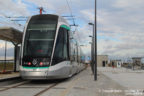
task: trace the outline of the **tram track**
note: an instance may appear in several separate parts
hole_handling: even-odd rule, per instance
[[[24,81],[22,82],[21,82],[12,86],[4,87],[0,87],[0,88],[4,88],[5,89],[1,89],[0,92],[8,90],[14,88],[16,88],[29,82],[30,81]]]
[[[46,87],[47,86],[43,87],[39,87],[25,86],[21,86],[23,85],[31,83],[31,81],[22,81],[24,82],[20,82],[11,86],[6,86],[0,87],[0,89],[1,87],[0,92],[2,92],[15,88],[19,88],[17,89],[22,88],[20,89],[25,88],[44,88],[42,90],[37,93],[34,93],[36,94],[32,96],[39,96],[45,92],[53,88],[60,83],[61,83],[61,81],[59,82],[52,82]]]
[[[1,84],[1,86],[0,86],[0,92],[4,92],[8,90],[15,89],[17,90],[17,89],[23,90],[24,89],[24,90],[26,89],[29,88],[29,89],[32,89],[32,88],[37,88],[37,89],[40,89],[40,90],[34,93],[33,94],[32,96],[40,96],[46,92],[48,92],[51,89],[55,88],[58,84],[60,84],[61,82],[64,82],[64,81],[69,81],[69,80],[72,80],[76,75],[74,75],[74,76],[68,79],[62,79],[62,80],[49,80],[49,81],[43,81],[42,82],[38,80],[38,81],[36,80],[36,81],[27,80],[27,81],[21,81],[21,80],[17,81],[17,84],[16,81],[12,81],[15,82],[15,83],[12,84],[12,82],[11,83],[9,82],[9,83],[7,82],[8,84],[6,84],[6,81],[5,84]],[[43,86],[44,85],[47,84],[47,86]],[[65,89],[65,88],[61,88],[61,89]],[[12,85],[9,85],[9,84],[12,84]],[[35,87],[35,84],[37,84]],[[37,85],[39,85],[37,86]],[[59,89],[59,87],[58,88]],[[19,82],[20,81],[20,82]],[[34,86],[33,85],[34,85]],[[41,85],[42,85],[42,86]],[[57,88],[56,88],[57,89]]]
[[[3,92],[5,92],[1,94],[3,94],[6,93],[10,91],[11,92],[12,90],[10,89],[16,89],[13,91],[15,91],[19,90],[18,94],[20,92],[25,92],[23,91],[28,90],[28,94],[30,93],[31,95],[29,96],[40,96],[48,92],[50,92],[51,89],[62,89],[66,90],[67,89],[59,86],[57,88],[57,85],[61,84],[63,82],[68,82],[74,79],[74,77],[78,75],[73,75],[75,76],[73,76],[72,77],[68,79],[54,80],[34,80],[20,81],[22,80],[17,81],[17,84],[16,81],[9,83],[11,82],[7,82],[7,85],[5,81],[5,84],[1,84],[0,89],[0,93]],[[68,91],[64,91],[63,94],[66,94],[67,92]],[[34,90],[34,92],[30,92],[29,90]]]
[[[35,96],[39,96],[45,92],[53,88],[54,87],[60,83],[55,83],[50,86],[46,88],[34,95]]]

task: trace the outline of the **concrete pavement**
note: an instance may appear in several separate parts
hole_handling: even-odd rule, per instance
[[[90,67],[86,69],[88,70],[85,70],[70,80],[66,82],[61,83],[54,88],[51,89],[47,92],[46,92],[40,96],[125,96],[125,93],[122,91],[123,92],[118,92],[119,90],[124,90],[126,89],[114,81],[100,73],[97,74],[99,74],[98,79],[99,80],[95,81],[94,80],[92,73],[90,69],[90,68]],[[114,92],[109,92],[111,91],[116,91]]]
[[[118,68],[104,67],[100,67],[99,66],[98,71],[101,72],[106,76],[115,82],[126,88],[125,92],[126,91],[128,91],[124,93],[129,94],[136,96],[144,96],[144,70],[135,70],[123,68]]]
[[[12,72],[8,74],[0,74],[0,81],[9,80],[17,78],[21,77],[20,76],[19,72]]]
[[[106,74],[102,72],[98,69],[99,70],[98,75],[98,80],[96,81],[94,81],[94,78],[90,69],[90,67],[87,68],[87,69],[81,72],[73,77],[69,79],[64,80],[54,87],[46,91],[39,96],[143,96],[143,94],[141,95],[136,95],[131,93],[133,92],[134,94],[134,90],[130,90],[126,87],[121,84],[115,80],[113,79],[113,75],[112,77]],[[0,96],[33,96],[43,90],[55,82],[43,81],[39,80],[41,81],[35,81],[37,82],[30,81],[25,84],[21,85],[20,86],[11,88],[5,91],[0,91]],[[0,86],[1,88],[2,89],[6,87],[14,86],[12,85],[14,84],[10,85],[6,85],[0,84],[3,86]],[[121,79],[123,78],[122,76]]]

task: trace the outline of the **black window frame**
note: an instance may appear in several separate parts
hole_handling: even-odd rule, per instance
[[[67,61],[67,60],[70,60],[70,51],[69,48],[70,48],[70,40],[69,40],[69,30],[66,29],[66,28],[60,27],[58,31],[57,40],[56,40],[56,45],[55,45],[54,55],[53,56],[52,64],[51,65],[54,65],[63,61]],[[59,42],[60,40],[63,39],[63,46],[62,47],[63,47],[61,51],[62,51],[62,58],[59,58],[56,56],[56,54],[59,54],[57,52],[59,48],[58,42],[61,43]],[[64,57],[64,43],[66,42],[64,40],[65,40],[65,36],[67,36],[67,43],[66,44],[67,47],[66,47],[67,49],[66,50],[68,51],[66,53],[67,54],[67,57],[66,58],[63,58]],[[62,37],[64,38],[60,38],[62,34],[63,35]],[[66,34],[66,35],[65,35]],[[59,38],[60,38],[60,39]]]
[[[55,32],[53,33],[55,33],[52,47],[53,49],[55,37],[56,33],[58,20],[58,16],[54,15],[48,15],[44,14],[42,15],[38,15],[32,16],[30,21],[29,22],[27,26],[26,33],[25,35],[23,49],[24,47],[23,52],[23,58],[28,57],[28,58],[31,57],[35,57],[33,58],[37,57],[41,58],[41,57],[45,58],[43,57],[48,57],[46,56],[26,56],[24,55],[25,51],[27,38],[29,38],[30,33],[29,35],[27,32],[30,24],[35,23],[33,22],[31,23],[31,21],[38,19],[47,19],[56,21]],[[47,58],[51,58],[51,56],[49,57]],[[51,54],[52,55],[52,51]]]

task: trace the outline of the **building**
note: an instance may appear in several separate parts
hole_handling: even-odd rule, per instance
[[[144,67],[142,61],[142,57],[133,57],[132,59],[133,61],[132,66],[133,70],[136,69],[144,69]]]
[[[122,61],[120,60],[110,60],[109,68],[110,67],[121,67],[122,65]]]
[[[100,67],[108,67],[108,55],[97,55],[97,66]]]
[[[141,66],[142,65],[141,60],[143,58],[139,57],[134,57],[132,59],[133,61],[133,65],[137,66]]]

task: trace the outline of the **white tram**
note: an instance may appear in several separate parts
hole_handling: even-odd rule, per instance
[[[30,17],[26,25],[24,30],[22,46],[21,55],[20,74],[22,78],[27,79],[55,79],[68,78],[84,69],[85,65],[82,63],[81,58],[82,54],[79,46],[77,42],[74,38],[70,30],[70,26],[69,25],[63,17],[55,15],[49,14],[43,14],[41,15],[37,15]]]

